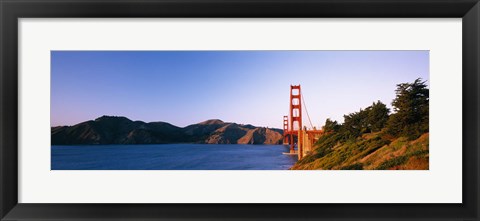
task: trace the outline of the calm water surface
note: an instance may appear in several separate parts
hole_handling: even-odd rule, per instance
[[[297,156],[283,155],[282,152],[288,152],[288,146],[280,145],[241,145],[231,144],[227,145],[215,144],[162,144],[160,145],[101,145],[55,146],[51,146],[51,169],[54,170],[285,170],[291,167],[297,160]]]

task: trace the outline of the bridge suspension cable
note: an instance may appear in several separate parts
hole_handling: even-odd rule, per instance
[[[314,128],[309,115],[306,104],[303,94],[302,92],[301,97],[302,95],[302,101],[304,102],[302,102],[305,108],[306,113],[310,124],[312,129]]]

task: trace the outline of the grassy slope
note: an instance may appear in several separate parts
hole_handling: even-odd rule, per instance
[[[302,170],[318,170],[323,169],[342,170],[352,169],[356,170],[365,169],[371,170],[375,169],[380,170],[398,169],[409,170],[429,170],[429,154],[428,150],[429,142],[429,135],[427,132],[415,140],[409,141],[405,138],[391,138],[381,135],[381,133],[373,133],[371,134],[366,134],[356,140],[343,143],[336,142],[334,136],[325,137],[315,150],[294,165],[291,169]]]

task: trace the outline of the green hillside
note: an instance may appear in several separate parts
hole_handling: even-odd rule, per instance
[[[405,137],[391,138],[380,133],[370,133],[356,139],[343,142],[334,143],[332,147],[328,142],[332,135],[326,135],[323,140],[312,153],[296,163],[291,169],[302,170],[317,170],[321,169],[326,170],[388,170],[392,169],[413,170],[429,170],[429,134],[426,133],[414,140],[409,140]]]

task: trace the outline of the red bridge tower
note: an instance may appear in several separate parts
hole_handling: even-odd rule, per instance
[[[288,144],[289,142],[288,136],[284,135],[288,132],[288,116],[284,116],[283,119],[283,129],[284,133],[283,142],[284,145]]]
[[[290,105],[289,124],[287,129],[285,132],[285,116],[284,119],[284,142],[290,144],[290,152],[291,154],[295,153],[294,146],[295,148],[295,141],[297,141],[297,146],[300,148],[302,140],[302,133],[298,133],[302,128],[302,120],[301,89],[301,85],[291,85],[290,96]]]

